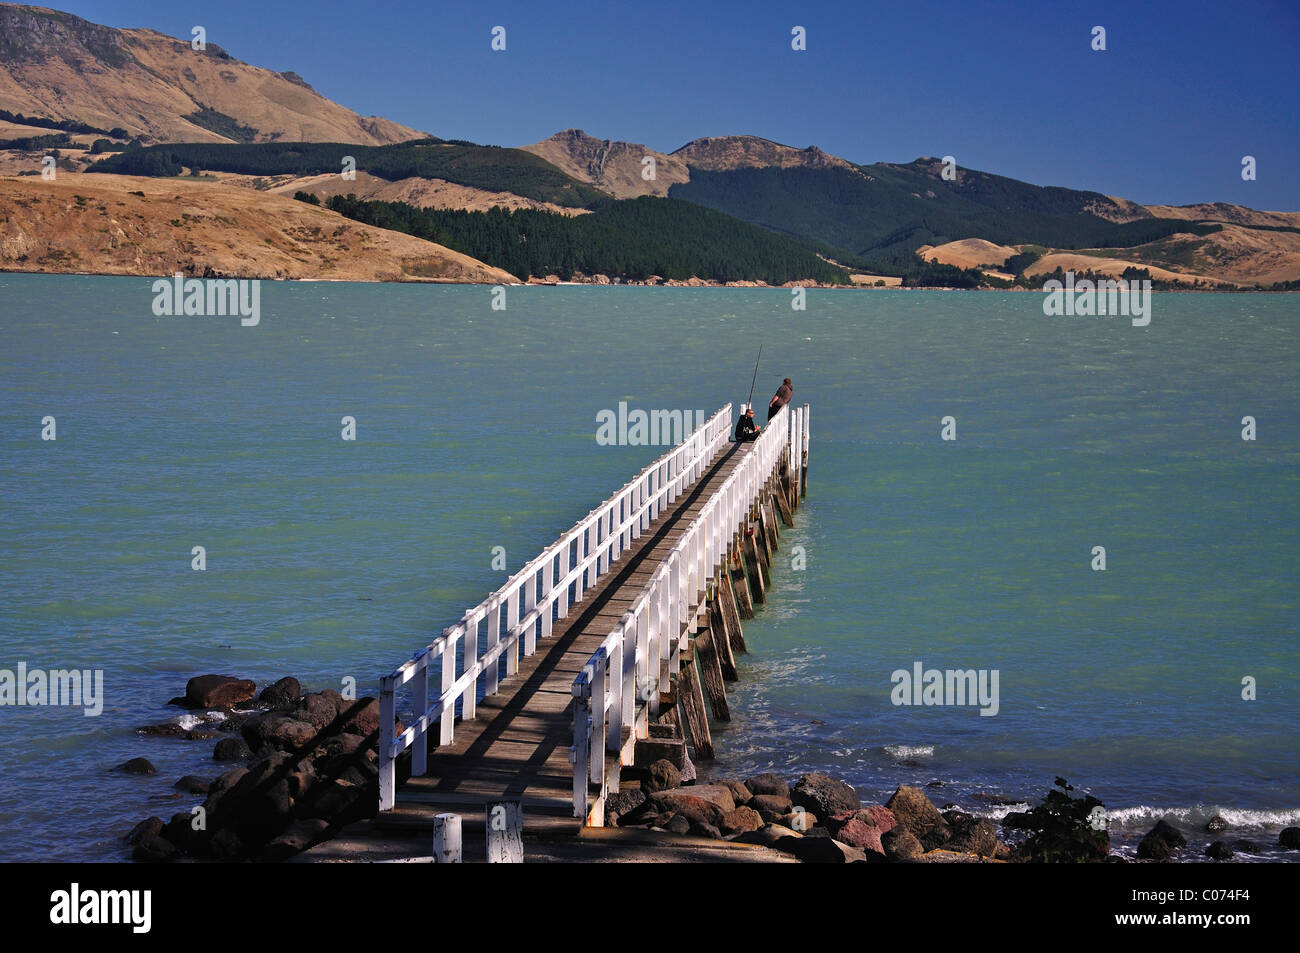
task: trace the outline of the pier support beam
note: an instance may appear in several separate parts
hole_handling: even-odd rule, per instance
[[[754,615],[752,595],[746,577],[743,537],[738,534],[734,537],[730,552],[730,574],[733,585],[733,593],[736,602],[738,613],[741,619],[753,619]]]
[[[738,681],[733,650],[733,641],[728,629],[726,618],[721,608],[719,593],[720,583],[715,583],[713,596],[709,605],[709,628],[713,636],[713,641],[718,657],[724,681]]]
[[[758,551],[755,535],[750,530],[744,537],[744,556],[743,561],[749,589],[753,605],[765,603],[765,591],[762,574],[760,568],[762,561]]]
[[[719,606],[723,615],[724,624],[732,649],[741,652],[748,652],[747,646],[745,642],[735,593],[730,572],[724,570],[721,574],[721,579],[719,587]]]
[[[699,667],[704,689],[715,718],[721,721],[730,721],[730,714],[720,662],[713,632],[707,628],[697,633],[695,640],[696,663]]]
[[[681,671],[678,677],[677,694],[680,713],[680,721],[689,732],[691,744],[697,758],[701,760],[713,760],[714,751],[704,706],[703,695],[695,661],[683,659]]]

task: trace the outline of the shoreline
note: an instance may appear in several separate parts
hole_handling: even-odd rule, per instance
[[[448,278],[408,276],[398,279],[260,276],[253,274],[214,272],[210,274],[185,274],[186,279],[252,280],[285,283],[324,283],[382,285],[440,285],[491,288],[559,287],[648,288],[694,288],[760,290],[789,290],[798,289],[828,291],[1008,293],[1047,294],[1043,289],[1016,287],[1009,288],[890,285],[884,288],[865,284],[831,285],[811,281],[802,283],[790,282],[779,285],[744,281],[722,282],[701,279],[667,280],[659,282],[635,281],[552,281],[536,280],[492,283]],[[175,273],[64,271],[0,267],[0,274],[77,277],[136,278],[148,280],[171,279]],[[1262,294],[1273,295],[1300,294],[1300,289],[1222,288],[1180,288],[1152,291],[1161,294]]]

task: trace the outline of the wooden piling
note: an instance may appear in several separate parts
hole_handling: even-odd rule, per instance
[[[704,690],[715,718],[721,721],[730,721],[730,714],[726,696],[725,687],[713,631],[704,628],[695,636],[695,650],[696,660]]]
[[[678,682],[678,702],[681,715],[680,721],[687,728],[696,758],[703,760],[711,760],[715,756],[704,706],[703,695],[694,659],[688,660],[684,658]]]
[[[781,534],[780,525],[776,517],[775,490],[771,495],[765,499],[763,504],[765,517],[765,525],[770,529],[769,540],[773,551],[778,551]]]
[[[733,650],[733,639],[728,631],[727,618],[721,609],[718,591],[720,583],[714,586],[714,594],[709,607],[709,627],[714,636],[714,641],[724,681],[738,681]]]
[[[758,566],[765,589],[764,598],[766,593],[766,589],[771,587],[771,578],[772,550],[768,542],[768,536],[761,508],[755,536],[756,542],[756,549],[759,556]]]
[[[801,497],[806,498],[807,492],[807,467],[808,455],[807,450],[803,450],[800,477],[800,493]]]
[[[762,561],[759,555],[755,535],[747,533],[744,538],[744,557],[745,571],[753,605],[763,604],[766,600],[762,574],[760,568]]]
[[[724,616],[728,636],[733,650],[743,652],[748,652],[743,633],[740,614],[730,572],[723,572],[719,591],[719,603]]]
[[[754,619],[753,602],[746,576],[743,554],[744,548],[741,535],[737,534],[733,539],[730,554],[731,561],[729,574],[733,584],[733,593],[740,618],[745,619]]]
[[[790,503],[790,482],[782,478],[773,496],[781,519],[787,527],[794,527],[793,515]]]

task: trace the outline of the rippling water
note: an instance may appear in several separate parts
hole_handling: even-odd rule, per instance
[[[118,838],[139,818],[189,809],[170,787],[181,774],[216,775],[209,743],[137,736],[135,726],[177,717],[165,704],[194,673],[232,672],[265,682],[292,673],[314,690],[354,677],[362,691],[499,583],[492,547],[503,546],[512,572],[661,450],[596,444],[596,413],[618,406],[706,411],[745,398],[757,343],[764,342],[761,399],[786,375],[813,410],[809,500],[783,538],[773,600],[745,630],[752,650],[732,691],[733,723],[718,730],[718,772],[830,770],[880,799],[901,782],[930,784],[933,799],[1000,813],[991,800],[1040,797],[1059,774],[1105,801],[1120,833],[1144,830],[1167,810],[1194,826],[1219,809],[1241,836],[1272,844],[1280,827],[1300,819],[1297,572],[1300,440],[1294,295],[1157,295],[1149,328],[1103,318],[1045,318],[1034,294],[810,291],[807,312],[791,312],[789,292],[751,289],[509,288],[506,312],[492,310],[488,288],[265,282],[258,327],[223,317],[155,318],[149,279],[0,275],[0,667],[104,669],[106,705],[97,719],[67,708],[0,708],[0,858],[110,859],[125,856]],[[891,704],[891,672],[924,668],[999,670],[999,711]],[[160,774],[142,779],[110,770],[131,756],[150,757]],[[956,417],[957,440],[940,441],[940,418]],[[342,416],[357,419],[357,441],[340,440]],[[206,547],[207,571],[190,570],[193,546]],[[1257,418],[1258,440],[1240,439],[1244,415]],[[45,415],[57,419],[57,441],[40,440]],[[1096,545],[1106,547],[1106,572],[1089,568]],[[1243,677],[1257,680],[1257,700],[1242,700]],[[795,545],[803,547],[807,568],[791,568]]]

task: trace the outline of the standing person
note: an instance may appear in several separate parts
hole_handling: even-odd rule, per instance
[[[782,385],[778,389],[776,393],[769,404],[768,411],[767,420],[770,421],[780,409],[788,404],[792,396],[793,389],[790,378],[785,378]]]
[[[735,428],[734,437],[736,442],[742,442],[753,441],[757,436],[761,428],[754,423],[752,406],[749,406],[740,417]]]

